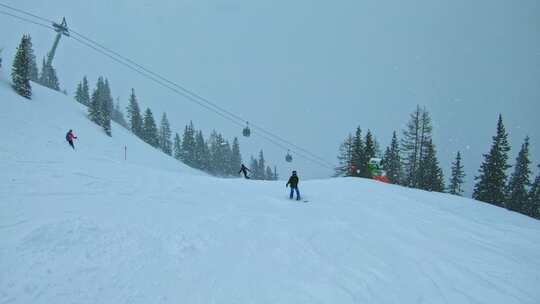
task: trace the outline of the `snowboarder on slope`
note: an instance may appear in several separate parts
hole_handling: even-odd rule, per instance
[[[74,147],[73,140],[77,138],[71,129],[70,129],[66,135],[66,140],[73,149],[73,150],[75,149]]]
[[[243,174],[245,178],[246,179],[250,179],[248,175],[247,176],[247,172],[252,172],[243,164],[241,164],[241,167],[239,172],[238,173],[238,174],[243,173]]]
[[[290,199],[293,199],[293,195],[295,191],[296,193],[296,200],[301,200],[300,195],[298,187],[299,179],[296,171],[292,171],[292,174],[287,183],[286,186],[287,188],[290,184]]]

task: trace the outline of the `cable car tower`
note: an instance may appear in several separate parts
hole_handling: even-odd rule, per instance
[[[57,23],[53,22],[52,24],[54,28],[54,29],[57,33],[56,37],[54,41],[53,46],[47,57],[47,65],[52,67],[52,63],[61,37],[64,35],[69,37],[70,36],[65,17],[64,16],[61,23]]]

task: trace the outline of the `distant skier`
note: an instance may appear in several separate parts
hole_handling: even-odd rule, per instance
[[[299,179],[296,171],[292,171],[292,174],[287,183],[286,186],[287,188],[290,184],[290,199],[293,199],[293,195],[295,191],[296,193],[296,200],[301,200],[300,195],[298,187]]]
[[[243,174],[245,178],[246,179],[250,179],[250,178],[247,174],[247,172],[252,172],[243,164],[241,164],[241,167],[239,172],[238,173],[238,174],[243,173]]]
[[[66,140],[73,149],[73,150],[75,149],[73,141],[74,139],[78,139],[77,138],[71,129],[70,129],[66,135]]]

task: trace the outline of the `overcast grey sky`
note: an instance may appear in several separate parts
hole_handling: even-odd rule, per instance
[[[425,105],[432,114],[435,140],[446,176],[455,151],[462,150],[470,187],[484,153],[488,151],[498,112],[503,114],[515,153],[527,133],[531,138],[532,158],[536,166],[540,160],[540,130],[536,119],[540,110],[540,1],[530,0],[515,1],[503,0],[324,1],[168,0],[76,1],[72,0],[0,0],[51,19],[66,17],[70,26],[79,31],[208,98],[228,109],[283,136],[334,163],[341,140],[358,125],[375,133],[383,147],[387,145],[393,130],[400,130],[417,104]],[[239,128],[169,92],[73,41],[62,40],[55,63],[62,85],[71,92],[84,74],[93,82],[98,75],[108,76],[115,96],[125,105],[131,87],[135,87],[143,106],[151,106],[156,116],[166,110],[174,128],[178,131],[191,119],[208,134],[214,127],[228,137],[241,136]],[[22,33],[31,33],[38,58],[46,54],[55,36],[46,30],[0,15],[0,47],[4,48],[4,60],[9,62]],[[291,166],[283,161],[284,151],[254,136],[241,141],[244,159],[264,148],[268,161],[278,165],[282,177],[294,168],[307,178],[324,177],[332,174],[329,170],[298,159]]]

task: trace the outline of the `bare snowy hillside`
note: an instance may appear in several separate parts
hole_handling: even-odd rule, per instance
[[[500,208],[463,198],[402,188],[369,180],[344,178],[301,182],[300,189],[308,203],[287,200],[284,182],[267,182],[212,178],[185,166],[155,150],[114,124],[112,139],[85,118],[85,109],[68,97],[34,86],[34,98],[30,101],[15,95],[5,80],[0,83],[0,136],[0,303],[490,303],[538,303],[540,299],[540,222]],[[71,127],[80,138],[75,152],[65,143],[64,134]],[[126,161],[123,152],[123,146],[129,147]]]

